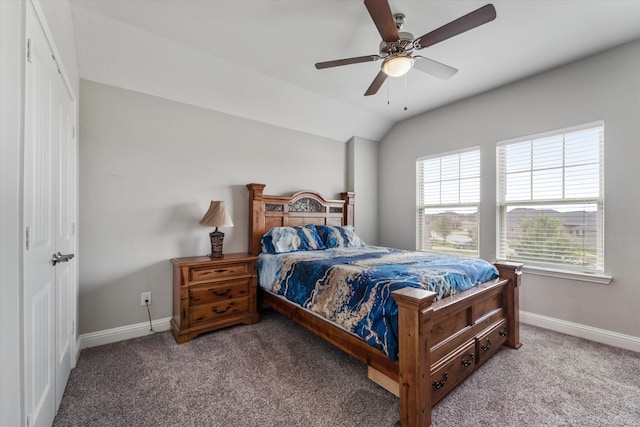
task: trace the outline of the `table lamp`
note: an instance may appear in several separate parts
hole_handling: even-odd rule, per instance
[[[222,250],[223,246],[224,233],[219,231],[217,227],[233,227],[233,223],[226,209],[224,201],[211,201],[209,208],[198,224],[215,227],[214,231],[210,233],[211,249],[211,253],[209,256],[213,258],[222,258],[223,256]]]

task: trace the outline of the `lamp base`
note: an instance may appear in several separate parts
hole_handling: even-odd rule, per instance
[[[221,258],[224,256],[222,252],[224,236],[224,233],[219,231],[217,229],[209,234],[211,243],[211,253],[209,256],[212,258]]]

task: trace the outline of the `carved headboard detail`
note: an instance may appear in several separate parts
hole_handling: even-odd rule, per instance
[[[311,191],[301,191],[288,196],[272,196],[263,194],[265,184],[252,183],[247,185],[249,192],[249,251],[253,256],[261,253],[261,238],[271,228],[281,226],[291,226],[312,224],[319,225],[354,225],[354,208],[355,192],[345,192],[341,193],[342,200],[326,200],[318,193]]]

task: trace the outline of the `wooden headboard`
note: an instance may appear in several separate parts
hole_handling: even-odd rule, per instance
[[[261,251],[261,237],[273,227],[305,225],[309,224],[320,225],[354,225],[354,206],[355,192],[345,192],[341,193],[342,200],[327,200],[317,193],[312,191],[300,191],[288,196],[272,196],[263,194],[265,184],[252,183],[247,185],[249,192],[249,253],[257,256]]]

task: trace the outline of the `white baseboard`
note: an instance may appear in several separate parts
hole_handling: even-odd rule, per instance
[[[605,344],[638,352],[640,352],[640,337],[631,336],[597,328],[562,320],[524,311],[520,311],[520,321],[523,323],[578,337]]]
[[[85,348],[97,346],[134,338],[145,336],[150,334],[149,325],[149,321],[136,324],[106,330],[82,334],[78,337],[79,345],[76,347],[80,350]],[[153,320],[152,325],[155,332],[163,332],[169,330],[171,317],[161,319]]]

